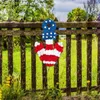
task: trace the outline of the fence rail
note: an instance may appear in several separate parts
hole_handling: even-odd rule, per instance
[[[66,81],[66,87],[62,89],[64,93],[65,91],[68,96],[71,95],[71,92],[78,92],[79,94],[83,91],[91,90],[95,90],[100,91],[100,22],[93,21],[95,22],[65,22],[67,23],[60,22],[56,22],[57,26],[57,30],[56,31],[58,35],[65,35],[66,37],[66,47],[63,48],[66,48]],[[26,52],[25,40],[25,36],[31,36],[31,77],[32,75],[31,82],[31,86],[33,91],[37,91],[36,90],[39,91],[39,89],[37,90],[36,85],[36,55],[34,51],[34,44],[36,40],[36,37],[41,35],[42,30],[41,27],[41,22],[0,22],[0,83],[2,83],[2,36],[4,36],[6,35],[8,39],[8,74],[12,75],[13,73],[13,36],[20,36],[20,41],[21,53],[20,58],[21,56],[21,87],[24,89],[26,89],[26,57],[25,50]],[[71,35],[74,35],[72,34],[76,35],[77,57],[77,71],[76,75],[77,79],[77,87],[73,88],[71,86]],[[92,78],[91,80],[92,74],[92,34],[94,34],[97,36],[98,40],[98,55],[97,78],[97,86],[92,86],[91,84]],[[88,82],[87,83],[87,87],[82,87],[82,35],[86,35],[87,39],[87,81],[90,81]],[[47,68],[43,63],[42,65],[42,73],[43,77],[42,78],[43,88],[42,90],[48,89],[47,78]],[[59,84],[57,84],[59,81],[59,60],[56,65],[54,67],[54,86],[58,86],[56,87],[59,88]],[[57,40],[55,42],[59,41],[59,38],[57,38]],[[65,28],[62,30],[58,28],[60,28]]]

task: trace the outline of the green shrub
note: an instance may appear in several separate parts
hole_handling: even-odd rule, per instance
[[[21,99],[25,94],[23,90],[21,89],[20,84],[19,78],[14,79],[16,78],[12,78],[12,82],[10,83],[11,82],[5,82],[2,86],[1,84],[2,96],[2,100],[21,100]],[[9,79],[9,78],[10,77],[6,78]],[[8,81],[7,79],[6,81]],[[9,86],[8,84],[9,83]]]

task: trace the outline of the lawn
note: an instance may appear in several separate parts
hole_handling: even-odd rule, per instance
[[[61,88],[65,88],[66,86],[66,46],[65,41],[66,40],[62,39],[59,41],[63,42],[64,46],[64,50],[62,54],[61,55],[59,62],[59,84]],[[70,41],[72,42],[71,47],[71,85],[72,87],[76,87],[77,85],[77,61],[76,57],[77,59],[76,52],[76,41],[77,40],[73,39]],[[92,41],[92,85],[97,85],[96,80],[97,82],[97,37],[96,39],[95,35]],[[87,70],[86,71],[87,67],[87,55],[86,57],[87,53],[86,51],[87,47],[87,43],[86,39],[82,39],[82,86],[86,86],[87,84],[86,76]],[[30,89],[31,87],[31,49],[29,45],[30,45],[29,43],[26,49],[26,80],[27,84],[26,82],[27,87],[25,88]],[[13,75],[17,77],[20,77],[20,64],[21,66],[20,59],[20,49],[19,47],[15,47],[14,50],[13,56],[14,60],[14,71]],[[36,58],[36,71],[37,87],[38,89],[42,89],[42,67],[41,60],[40,62],[38,55]],[[8,53],[5,49],[5,51],[3,51],[3,81],[4,79],[7,75],[8,58],[7,57]],[[50,67],[50,69],[48,66],[47,70],[48,76],[47,74],[48,80],[48,86],[49,88],[53,87],[53,80],[54,76],[53,78],[54,67]]]

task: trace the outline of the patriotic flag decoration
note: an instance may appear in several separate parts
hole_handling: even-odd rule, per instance
[[[50,67],[50,66],[54,66],[55,65],[57,61],[60,56],[60,55],[63,51],[63,46],[61,42],[56,42],[58,43],[53,44],[53,40],[55,40],[57,35],[55,32],[56,28],[56,26],[55,22],[49,19],[47,20],[45,20],[42,25],[43,31],[42,35],[42,39],[46,41],[45,42],[46,46],[43,45],[43,43],[35,42],[35,51],[39,56],[41,61],[45,64]]]

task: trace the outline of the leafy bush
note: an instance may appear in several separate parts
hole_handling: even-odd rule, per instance
[[[61,90],[55,87],[53,88],[49,90],[48,89],[44,97],[44,100],[62,100],[62,95]]]
[[[9,75],[6,79],[5,83],[2,85],[1,84],[2,96],[2,100],[21,100],[21,99],[25,94],[23,90],[21,89],[20,84],[19,78],[15,78],[10,76]]]

